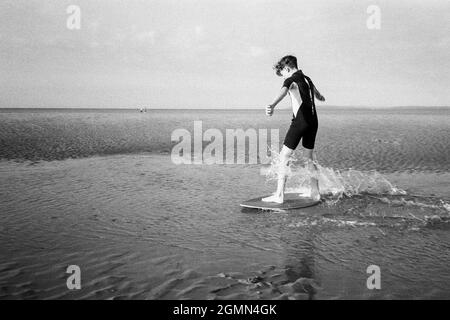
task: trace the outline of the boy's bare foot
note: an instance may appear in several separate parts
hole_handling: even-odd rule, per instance
[[[284,197],[276,194],[272,194],[274,195],[264,198],[260,199],[264,202],[272,202],[276,203],[281,204],[284,202]]]
[[[315,201],[319,201],[321,197],[319,191],[317,189],[313,189],[312,191],[311,189],[311,198]]]

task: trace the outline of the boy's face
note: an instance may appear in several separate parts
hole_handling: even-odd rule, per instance
[[[284,67],[280,72],[281,76],[285,79],[289,77],[290,77],[291,73],[291,69],[288,67]]]

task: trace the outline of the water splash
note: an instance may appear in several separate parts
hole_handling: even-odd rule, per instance
[[[316,161],[312,161],[318,170],[311,170],[311,166],[306,165],[309,160],[301,156],[297,157],[293,154],[289,160],[289,164],[287,168],[281,164],[279,153],[272,152],[272,159],[270,165],[261,169],[261,174],[266,176],[267,181],[277,180],[278,174],[284,172],[288,178],[286,188],[286,192],[298,193],[307,196],[310,194],[310,184],[311,178],[316,178],[319,182],[320,194],[329,196],[331,202],[338,200],[344,196],[351,197],[356,195],[367,194],[382,195],[380,194],[399,195],[406,195],[405,191],[396,187],[381,174],[375,170],[367,171],[362,171],[350,169],[343,170],[339,170],[322,166]]]

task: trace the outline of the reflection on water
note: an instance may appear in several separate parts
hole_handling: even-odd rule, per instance
[[[315,258],[314,238],[316,233],[310,229],[306,229],[303,234],[293,233],[289,233],[286,235],[291,237],[285,241],[291,246],[286,248],[287,253],[286,270],[286,277],[287,283],[292,283],[294,284],[293,288],[301,293],[306,293],[309,299],[313,299],[317,292],[317,288],[320,287],[320,278],[316,271]]]

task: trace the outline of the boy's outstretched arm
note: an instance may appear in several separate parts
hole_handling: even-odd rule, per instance
[[[320,101],[325,101],[325,97],[320,94],[320,93],[314,85],[314,94],[316,98]]]
[[[289,90],[287,87],[282,87],[282,88],[279,94],[275,99],[270,105],[266,106],[266,115],[267,115],[271,116],[275,107],[279,102],[283,100],[283,99],[287,94]]]

